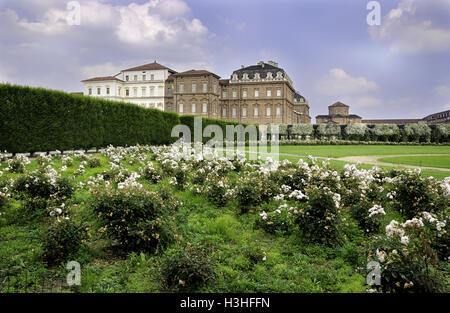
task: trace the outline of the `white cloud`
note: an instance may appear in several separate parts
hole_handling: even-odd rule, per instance
[[[321,93],[332,96],[347,96],[356,94],[360,95],[377,89],[377,84],[374,82],[369,80],[364,77],[353,77],[345,72],[343,69],[335,68],[330,70],[328,74],[325,76],[317,83],[316,88]]]
[[[442,85],[435,87],[434,89],[434,93],[439,96],[448,97],[450,97],[450,86]]]
[[[149,0],[143,3],[111,4],[101,0],[78,0],[81,5],[81,26],[69,26],[66,20],[69,12],[66,8],[66,1],[54,0],[16,0],[0,7],[0,50],[2,54],[0,66],[11,65],[18,69],[12,77],[17,77],[22,84],[36,85],[73,91],[80,88],[79,80],[95,76],[113,75],[123,69],[151,62],[155,60],[176,70],[191,69],[193,65],[213,65],[213,54],[207,52],[207,42],[213,35],[201,21],[193,16],[190,7],[183,0]],[[0,71],[2,77],[11,78],[9,74]]]
[[[382,103],[381,99],[374,97],[368,96],[365,96],[361,97],[356,97],[352,103],[352,106],[359,108],[364,107],[371,107],[380,105]]]
[[[127,68],[127,66],[120,66],[111,62],[108,62],[103,64],[91,65],[83,66],[82,71],[83,75],[88,78],[95,77],[107,76],[111,76],[115,75],[125,68]]]
[[[223,15],[218,15],[217,18],[219,20],[223,23],[234,28],[234,29],[238,31],[242,31],[246,29],[247,25],[245,22],[241,22],[227,17],[221,16]]]
[[[384,40],[389,43],[391,51],[395,53],[406,53],[410,54],[425,53],[436,53],[450,51],[450,29],[443,26],[438,26],[432,17],[431,8],[437,11],[441,12],[446,10],[450,12],[450,2],[447,0],[421,1],[413,0],[404,0],[396,8],[392,10],[384,17],[380,26],[373,26],[369,27],[369,32],[373,39]]]
[[[442,106],[442,109],[446,110],[450,110],[450,103],[447,104]]]
[[[141,5],[134,3],[127,6],[120,7],[120,22],[117,28],[116,33],[119,39],[125,43],[138,44],[142,44],[154,42],[166,42],[174,45],[179,44],[187,44],[191,45],[200,44],[206,37],[208,31],[201,21],[195,18],[189,20],[185,15],[191,11],[184,2],[176,0],[167,0],[165,1],[151,1]]]

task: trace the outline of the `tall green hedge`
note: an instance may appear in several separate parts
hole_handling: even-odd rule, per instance
[[[208,125],[218,125],[222,130],[225,141],[226,137],[226,126],[229,125],[234,126],[241,125],[245,127],[249,125],[247,124],[235,122],[209,118],[202,118],[202,133]],[[188,126],[191,131],[192,139],[193,141],[194,133],[194,118],[197,116],[189,115],[184,115],[179,117],[181,124]],[[203,143],[205,143],[212,139],[213,135],[212,137],[203,137],[202,139]],[[248,140],[248,134],[246,134],[246,140]],[[235,134],[235,141],[237,138],[237,134]],[[259,131],[259,128],[256,129]]]
[[[134,104],[123,103],[69,94],[64,92],[5,84],[0,84],[0,150],[14,153],[44,151],[98,148],[110,145],[120,146],[140,144],[167,144],[173,142],[176,138],[171,138],[171,129],[180,122],[178,115],[174,113],[164,112],[158,110],[141,108]]]

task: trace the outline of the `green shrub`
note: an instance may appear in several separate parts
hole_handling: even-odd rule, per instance
[[[94,189],[93,194],[94,198],[91,205],[93,210],[98,216],[101,228],[100,231],[103,232],[110,238],[118,241],[120,248],[124,250],[153,252],[155,249],[162,248],[173,239],[173,229],[172,220],[169,215],[171,212],[167,208],[163,200],[157,193],[148,191],[142,188],[135,188],[126,186],[122,189],[115,189],[110,187],[101,189]]]
[[[325,187],[326,188],[315,188],[308,194],[309,198],[308,203],[299,205],[297,217],[295,222],[304,236],[310,241],[314,243],[318,243],[330,246],[340,243],[340,225],[341,223],[338,206],[336,202],[336,195],[329,191],[329,189]]]
[[[259,206],[263,202],[267,201],[275,196],[278,188],[277,184],[268,178],[270,177],[266,175],[262,175],[260,176],[256,176],[244,177],[240,179],[237,185],[235,195],[242,213],[246,213],[250,208]]]
[[[430,141],[431,135],[431,130],[429,126],[425,124],[409,124],[404,127],[404,129],[405,137],[406,141],[413,142],[426,142]]]
[[[86,237],[87,232],[85,227],[70,220],[70,219],[61,218],[59,219],[54,219],[46,230],[43,241],[43,259],[50,265],[58,264],[68,259],[66,258],[78,251]]]
[[[314,128],[312,124],[296,124],[291,127],[290,132],[292,135],[301,136],[313,136],[314,132]]]
[[[24,173],[25,169],[26,169],[26,165],[30,163],[28,157],[21,155],[16,155],[14,158],[10,159],[7,160],[8,167],[10,172],[13,173]]]
[[[74,188],[70,179],[66,177],[61,177],[50,172],[40,169],[39,169],[29,173],[18,177],[14,183],[13,190],[22,195],[29,198],[39,198],[48,199],[51,197],[58,199],[64,199],[69,198],[73,195]]]
[[[284,235],[288,235],[292,232],[294,224],[294,208],[286,205],[280,205],[276,210],[267,212],[264,211],[258,215],[261,217],[257,220],[256,225],[264,230],[269,233],[276,234]]]
[[[392,199],[392,207],[408,218],[412,218],[422,211],[437,213],[448,207],[448,201],[446,197],[439,193],[440,189],[431,187],[436,187],[436,182],[427,178],[421,177],[420,172],[409,170],[410,171],[400,173],[390,187],[390,192]]]
[[[207,197],[210,201],[214,203],[218,206],[221,207],[225,206],[230,197],[230,196],[227,191],[230,187],[227,181],[223,181],[222,179],[211,179],[207,181],[205,194],[206,193]]]
[[[344,131],[346,139],[351,140],[363,140],[365,137],[368,131],[368,129],[367,125],[363,124],[351,124],[346,126]]]
[[[393,141],[395,142],[399,140],[400,136],[400,131],[398,126],[394,124],[376,124],[372,131],[375,138],[375,140],[384,141]]]
[[[385,236],[376,237],[370,242],[369,247],[368,261],[374,261],[379,262],[381,271],[381,286],[379,287],[383,292],[394,293],[406,293],[404,292],[416,293],[445,292],[445,287],[443,278],[441,274],[438,270],[438,260],[436,251],[432,247],[432,243],[437,238],[437,233],[424,221],[421,227],[418,219],[408,221],[410,226],[406,227],[405,224],[400,224],[395,221],[391,221],[387,228]]]
[[[87,164],[89,168],[94,168],[101,167],[101,160],[99,158],[95,157],[92,157],[87,159]]]
[[[150,163],[144,167],[139,169],[141,174],[143,178],[150,181],[155,184],[156,184],[162,180],[163,176],[163,172],[160,168],[156,168],[153,164],[154,163]]]
[[[197,245],[187,243],[185,247],[181,248],[179,247],[166,251],[165,257],[162,263],[162,275],[168,288],[174,288],[184,291],[193,291],[211,281],[214,281],[216,277],[214,269],[213,261],[210,255],[210,251]]]
[[[358,223],[359,227],[363,230],[365,235],[371,235],[379,233],[381,227],[381,223],[384,215],[386,214],[384,210],[381,206],[374,204],[366,200],[361,200],[359,203],[353,204],[350,208],[350,212],[352,216]]]

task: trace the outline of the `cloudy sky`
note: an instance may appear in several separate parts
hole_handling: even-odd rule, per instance
[[[379,0],[381,7],[381,25],[369,26],[366,18],[368,0],[189,0],[79,0],[81,11],[80,25],[68,25],[67,19],[70,15],[66,0],[0,0],[0,81],[70,91],[82,91],[80,80],[92,77],[114,75],[126,68],[156,61],[178,71],[193,69],[207,69],[224,78],[229,78],[233,70],[262,61],[275,60],[290,75],[296,88],[310,101],[312,117],[327,113],[327,106],[337,101],[341,101],[351,106],[351,112],[368,119],[381,118],[420,118],[431,113],[450,109],[450,0]]]

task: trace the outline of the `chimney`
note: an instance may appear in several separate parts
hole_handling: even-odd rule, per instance
[[[268,61],[268,65],[269,64],[275,67],[278,67],[278,63],[277,63],[273,61]]]
[[[264,61],[261,61],[256,64],[258,65],[262,65],[260,66],[264,67]]]

